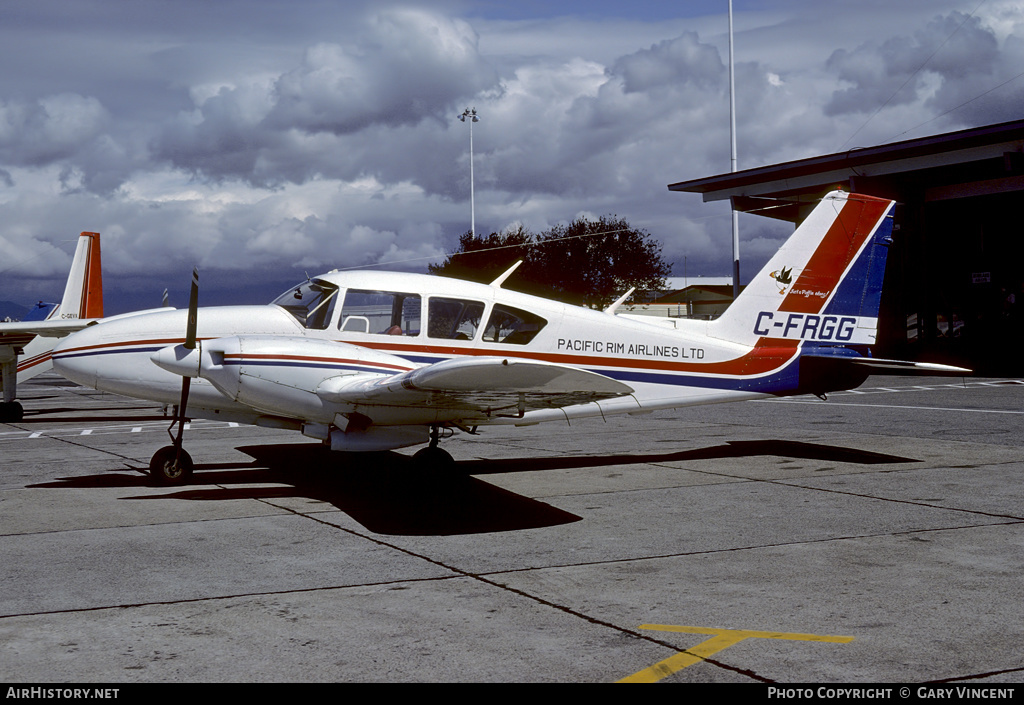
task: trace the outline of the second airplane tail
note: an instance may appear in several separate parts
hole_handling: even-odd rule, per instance
[[[103,318],[103,300],[100,243],[100,233],[81,232],[60,306],[51,316],[65,319],[84,318]]]
[[[75,251],[62,300],[47,316],[48,321],[76,319],[94,319],[103,317],[103,297],[100,243],[100,233],[82,232]],[[58,341],[57,337],[36,336],[26,343],[17,362],[17,382],[22,382],[52,368],[51,352]]]

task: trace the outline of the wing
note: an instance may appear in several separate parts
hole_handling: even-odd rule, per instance
[[[65,319],[0,323],[0,345],[12,345],[19,348],[36,336],[57,338],[66,336],[96,322],[99,319],[79,319]]]
[[[633,394],[632,388],[606,376],[572,366],[502,357],[477,357],[446,360],[392,376],[371,378],[333,377],[324,381],[315,392],[325,402],[349,404],[359,407],[381,406],[430,409],[458,418],[492,418],[502,416],[521,416],[530,410],[559,408]]]

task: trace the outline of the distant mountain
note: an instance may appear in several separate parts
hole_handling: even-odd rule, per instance
[[[30,309],[24,306],[8,301],[0,301],[0,321],[10,318],[12,320],[20,320],[24,315],[28,313]]]

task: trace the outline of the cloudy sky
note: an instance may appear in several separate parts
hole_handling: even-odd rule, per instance
[[[476,107],[482,119],[474,128],[477,231],[490,232],[521,223],[537,231],[582,215],[617,214],[660,240],[676,274],[723,276],[732,272],[728,206],[667,190],[667,184],[729,171],[727,0],[534,1],[438,0],[410,3],[346,0],[37,0],[0,3],[0,300],[26,303],[59,297],[78,231],[101,231],[108,314],[157,305],[165,287],[175,305],[184,305],[191,266],[201,267],[204,303],[266,302],[295,280],[337,267],[372,266],[419,271],[443,256],[469,226],[469,129],[455,118],[466,107]],[[824,0],[735,0],[739,165],[742,169],[1024,117],[1024,6],[1015,0]],[[744,282],[786,235],[784,225],[747,215],[740,223]]]

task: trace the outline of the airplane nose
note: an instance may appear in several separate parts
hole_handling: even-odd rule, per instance
[[[168,373],[153,363],[152,355],[170,347],[169,358],[174,359],[174,349],[181,337],[166,331],[184,331],[187,312],[170,310],[145,311],[112,317],[70,335],[55,347],[52,357],[55,371],[71,381],[93,388],[134,397],[163,402],[180,399],[181,377]]]
[[[98,343],[98,337],[95,330],[96,326],[92,326],[71,334],[59,341],[51,353],[53,368],[57,373],[69,380],[85,386],[96,387],[97,367],[95,356],[92,352]]]

